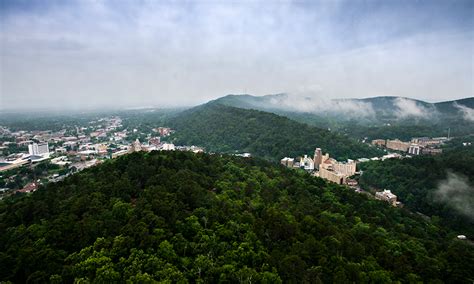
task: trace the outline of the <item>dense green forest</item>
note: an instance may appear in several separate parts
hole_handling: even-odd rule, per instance
[[[389,283],[393,281],[439,283],[471,283],[474,278],[474,247],[466,241],[457,240],[451,231],[409,212],[355,193],[350,189],[327,183],[306,173],[271,164],[256,158],[247,159],[229,156],[172,152],[132,153],[83,171],[60,182],[46,185],[31,195],[19,195],[0,201],[0,280],[16,282],[87,283],[111,283],[164,281],[161,283],[332,283]]]
[[[359,180],[362,187],[368,188],[389,189],[396,194],[406,207],[413,211],[420,212],[429,216],[433,216],[433,220],[444,226],[448,226],[466,234],[474,235],[474,146],[466,147],[453,147],[449,145],[441,156],[417,156],[410,159],[391,159],[383,161],[376,161],[360,164],[363,173]],[[466,139],[472,141],[472,137]]]
[[[254,155],[275,161],[287,156],[294,157],[305,154],[313,155],[315,147],[321,147],[324,152],[329,152],[331,156],[341,159],[379,156],[384,153],[380,150],[323,129],[296,122],[287,118],[270,113],[226,106],[216,103],[211,103],[184,112],[169,122],[172,127],[176,129],[176,133],[173,137],[175,143],[180,144],[205,146],[208,151],[229,153],[242,152],[249,152]]]

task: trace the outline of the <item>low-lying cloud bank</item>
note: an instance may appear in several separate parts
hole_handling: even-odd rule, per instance
[[[448,205],[462,215],[466,216],[472,220],[474,220],[474,187],[469,181],[467,177],[452,172],[448,172],[447,178],[439,183],[434,195],[435,201],[444,203]]]
[[[309,96],[299,95],[295,95],[284,95],[275,97],[270,100],[270,104],[274,107],[290,111],[307,112],[319,114],[327,114],[327,113],[346,116],[350,118],[372,118],[376,116],[376,111],[378,111],[371,102],[353,99],[331,99],[313,95]],[[396,98],[393,102],[393,109],[385,110],[384,111],[392,112],[397,119],[416,118],[432,118],[436,110],[433,108],[426,107],[413,100],[405,98]]]
[[[350,117],[373,117],[375,114],[372,104],[368,102],[346,99],[335,100],[316,96],[311,97],[307,97],[295,95],[290,96],[279,96],[281,97],[271,99],[271,104],[280,108],[291,111],[306,112],[319,114],[324,113],[341,114]]]
[[[395,107],[398,108],[395,113],[397,117],[397,118],[401,119],[409,117],[413,117],[422,118],[428,117],[432,115],[432,111],[425,107],[420,105],[415,101],[409,99],[403,98],[397,98],[394,102]]]
[[[455,102],[455,103],[452,104],[461,111],[460,112],[463,114],[464,119],[468,121],[474,121],[474,109],[468,107],[463,105],[461,105]]]

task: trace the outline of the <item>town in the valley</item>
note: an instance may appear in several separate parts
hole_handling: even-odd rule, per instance
[[[130,153],[142,151],[183,151],[202,152],[206,149],[198,146],[175,145],[169,141],[169,136],[175,131],[168,127],[157,127],[146,133],[136,129],[128,129],[123,126],[121,118],[117,117],[104,117],[91,122],[86,126],[75,126],[74,130],[44,131],[12,131],[5,127],[0,127],[0,134],[2,138],[0,146],[0,191],[1,197],[17,193],[29,193],[35,191],[41,183],[57,182],[72,174],[101,163],[107,159],[112,159]],[[289,168],[305,170],[313,175],[335,183],[348,186],[357,192],[372,195],[359,187],[356,176],[364,173],[357,170],[357,164],[370,161],[397,158],[408,158],[414,155],[435,155],[442,152],[441,145],[449,139],[445,137],[433,138],[425,137],[419,137],[407,142],[396,140],[375,139],[370,143],[375,147],[386,148],[387,154],[381,157],[361,158],[342,162],[330,157],[330,153],[323,153],[322,149],[316,148],[312,157],[305,155],[293,158],[285,157],[281,159],[281,164]],[[397,196],[388,190],[376,190],[373,196],[378,199],[386,201],[394,206],[401,206],[401,202],[397,200]],[[251,153],[236,154],[245,157],[250,157]]]
[[[106,117],[90,122],[90,126],[76,126],[74,131],[62,130],[56,132],[48,130],[40,131],[11,131],[5,127],[0,127],[0,136],[2,140],[0,147],[0,192],[1,196],[17,193],[29,193],[35,191],[39,185],[48,182],[57,182],[72,174],[101,163],[107,159],[112,159],[130,153],[142,151],[167,151],[176,150],[181,151],[204,152],[203,148],[195,146],[188,146],[176,145],[165,141],[174,131],[168,127],[156,127],[149,133],[143,133],[136,129],[124,129],[120,117]]]

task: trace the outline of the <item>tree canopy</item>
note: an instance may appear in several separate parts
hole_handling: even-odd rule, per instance
[[[378,149],[326,130],[291,120],[271,113],[225,106],[217,103],[211,103],[186,111],[168,122],[176,131],[174,138],[176,143],[181,144],[205,146],[208,151],[229,153],[242,152],[249,152],[256,156],[271,160],[278,160],[286,156],[294,157],[304,154],[312,155],[316,147],[322,148],[326,152],[339,159],[370,157],[382,155],[382,151]]]
[[[469,283],[473,278],[473,246],[454,237],[453,232],[407,211],[355,193],[350,189],[326,182],[302,172],[287,169],[258,159],[170,151],[166,152],[133,153],[83,171],[57,183],[48,184],[30,195],[18,195],[0,201],[0,280],[17,282],[90,283],[156,282],[238,283],[318,283],[337,282],[387,283],[392,281],[413,282],[421,281],[434,282]]]
[[[434,217],[441,225],[451,227],[464,234],[474,235],[474,212],[470,212],[474,205],[474,161],[474,147],[461,147],[447,148],[446,152],[438,156],[417,156],[410,159],[390,159],[383,161],[376,161],[360,164],[363,173],[359,180],[362,187],[367,188],[390,189],[410,210]]]

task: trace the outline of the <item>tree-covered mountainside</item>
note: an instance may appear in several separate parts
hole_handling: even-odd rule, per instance
[[[417,156],[410,159],[391,159],[383,161],[376,161],[360,164],[363,173],[359,180],[362,186],[366,188],[372,187],[380,189],[389,189],[396,194],[406,207],[413,211],[419,212],[432,217],[442,225],[456,229],[460,233],[464,233],[474,235],[474,146],[450,149],[439,156]]]
[[[176,132],[172,139],[178,144],[197,145],[206,147],[207,151],[228,153],[243,152],[249,152],[254,155],[271,160],[277,160],[287,156],[296,156],[304,154],[311,155],[316,147],[320,147],[335,157],[341,159],[379,156],[383,153],[375,147],[371,147],[323,129],[296,122],[287,118],[270,113],[226,106],[216,103],[210,103],[184,112],[169,122]]]
[[[474,111],[474,97],[457,100],[435,103],[430,103],[414,99],[398,97],[379,97],[360,99],[338,99],[330,100],[294,97],[286,94],[277,94],[258,97],[249,95],[228,95],[213,101],[217,103],[242,108],[266,111],[281,115],[297,121],[323,128],[330,128],[335,131],[356,138],[368,137],[370,139],[382,138],[386,139],[390,138],[409,139],[416,136],[447,136],[449,128],[451,136],[460,136],[474,133],[473,115]]]
[[[422,281],[429,283],[470,283],[474,277],[474,247],[467,241],[457,240],[452,232],[405,210],[394,208],[383,202],[374,200],[346,188],[324,182],[305,173],[271,165],[261,159],[246,159],[238,157],[177,152],[151,152],[130,154],[83,171],[58,183],[49,184],[30,195],[20,195],[0,201],[0,280],[16,282],[89,283],[150,283],[154,281],[185,283],[389,283],[396,281],[411,283]]]
[[[399,119],[401,114],[406,117],[411,116],[419,116],[418,111],[435,112],[443,118],[448,117],[462,117],[464,114],[462,107],[474,108],[474,97],[466,98],[457,100],[434,103],[427,102],[404,97],[390,96],[386,96],[358,99],[340,99],[324,100],[320,98],[305,97],[303,98],[285,94],[278,94],[262,96],[255,96],[244,94],[242,95],[228,95],[217,99],[212,102],[241,108],[254,109],[269,111],[283,111],[299,113],[310,113],[318,115],[340,115],[340,119],[344,121],[345,117],[341,114],[348,114],[351,109],[355,111],[362,106],[367,105],[371,109],[365,109],[373,113],[372,121],[394,120]],[[348,118],[354,118],[350,114]],[[367,113],[364,115],[369,115],[372,113]]]

